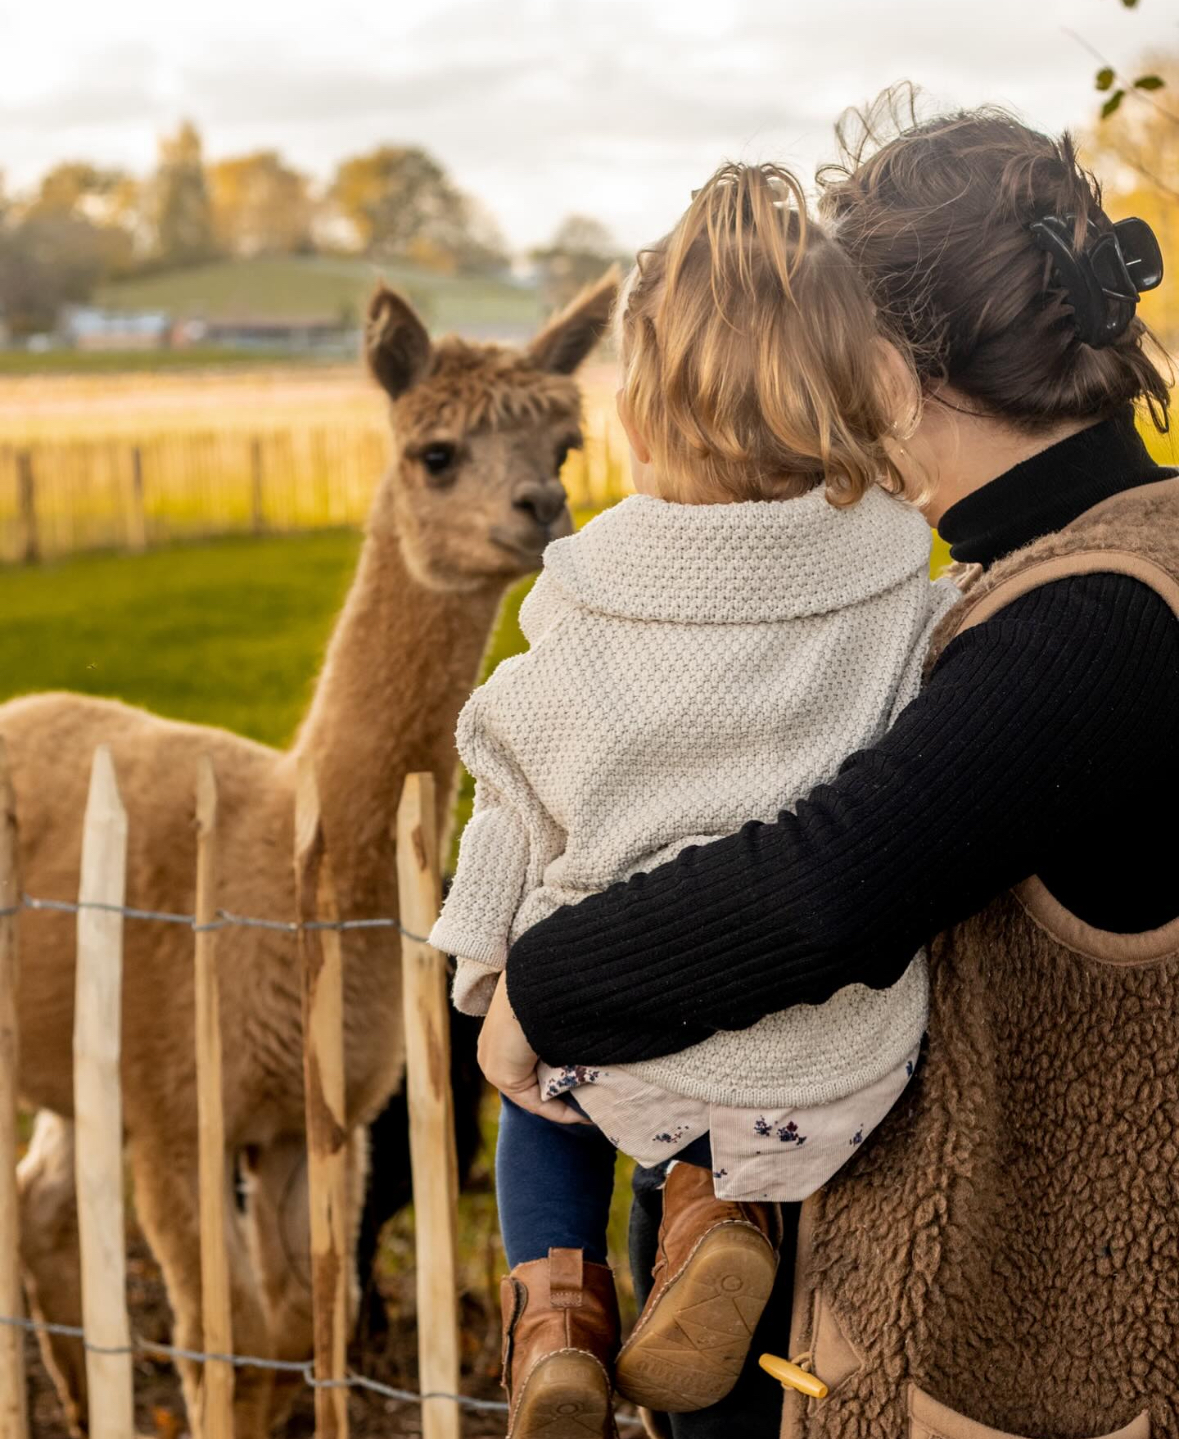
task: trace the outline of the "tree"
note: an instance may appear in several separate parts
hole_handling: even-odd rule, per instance
[[[468,234],[467,202],[440,164],[422,148],[385,145],[369,153],[348,158],[339,165],[328,198],[353,227],[365,252],[377,259],[407,258],[415,248],[453,257]]]
[[[1166,86],[1161,96],[1143,95],[1137,103],[1125,105],[1115,119],[1098,119],[1082,142],[1084,156],[1105,182],[1106,208],[1114,218],[1137,213],[1152,225],[1162,248],[1166,267],[1172,276],[1179,267],[1179,106],[1173,97],[1179,92],[1179,56],[1152,55],[1143,60],[1141,68],[1160,75]],[[1174,284],[1166,281],[1159,289],[1142,296],[1141,314],[1161,335],[1179,339],[1179,295]]]
[[[94,231],[91,240],[100,254],[102,276],[109,277],[126,273],[132,266],[136,250],[142,243],[142,219],[140,186],[131,175],[116,169],[103,170],[87,162],[70,161],[59,164],[44,175],[34,196],[23,208],[23,217],[29,221],[65,221],[86,222]]]
[[[156,256],[162,265],[177,267],[199,263],[212,257],[216,253],[212,211],[204,170],[201,139],[194,125],[185,120],[174,136],[160,139],[159,163],[153,184],[153,212]]]
[[[13,334],[30,333],[53,328],[63,304],[85,302],[104,273],[106,261],[104,237],[100,229],[85,219],[63,212],[30,213],[17,223],[0,230],[0,311]]]
[[[575,214],[568,216],[561,222],[548,245],[531,252],[532,261],[537,265],[546,302],[554,307],[563,306],[585,285],[599,278],[603,272],[618,256],[619,247],[607,227],[592,217]]]
[[[307,176],[286,166],[275,151],[263,151],[215,163],[208,170],[214,232],[219,247],[238,255],[286,254],[309,250],[313,209]]]

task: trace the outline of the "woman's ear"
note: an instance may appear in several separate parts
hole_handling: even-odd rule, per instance
[[[651,454],[645,439],[635,422],[633,415],[627,402],[624,390],[620,389],[616,393],[616,407],[619,418],[635,456],[642,465],[651,464]]]

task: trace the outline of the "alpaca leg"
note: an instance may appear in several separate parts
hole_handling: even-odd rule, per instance
[[[174,1319],[173,1342],[178,1348],[203,1350],[201,1306],[200,1235],[195,1143],[174,1138],[164,1143],[133,1141],[130,1151],[137,1212],[143,1231],[163,1272]],[[233,1200],[232,1169],[230,1165],[225,1189],[227,1258],[229,1267],[233,1352],[271,1358],[272,1344],[260,1293]],[[266,1439],[273,1381],[273,1371],[244,1367],[235,1369],[233,1414],[235,1439]],[[199,1411],[201,1368],[197,1361],[177,1360],[190,1425]]]
[[[250,1150],[245,1157],[251,1248],[266,1298],[277,1358],[303,1361],[313,1356],[314,1339],[310,1252],[309,1199],[306,1150],[301,1140],[292,1138]],[[366,1187],[368,1156],[367,1132],[359,1125],[349,1136],[346,1155],[347,1177],[345,1224],[345,1253],[348,1266],[348,1328],[354,1325],[360,1297],[355,1272],[355,1254]],[[283,1417],[301,1381],[295,1376],[288,1380],[277,1380],[274,1422]]]
[[[38,1321],[81,1327],[80,1259],[74,1161],[74,1126],[70,1121],[44,1110],[37,1115],[29,1148],[17,1169],[21,1216],[21,1258],[31,1315]],[[83,1434],[87,1420],[85,1353],[81,1339],[43,1334],[38,1335],[43,1361],[58,1391],[72,1434]]]

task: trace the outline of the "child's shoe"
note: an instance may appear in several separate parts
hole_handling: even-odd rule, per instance
[[[510,1402],[508,1439],[612,1439],[615,1434],[611,1376],[619,1338],[618,1305],[610,1268],[585,1261],[581,1250],[553,1248],[546,1259],[517,1266],[501,1283],[504,1341],[504,1383]]]
[[[710,1170],[681,1162],[672,1166],[663,1190],[663,1210],[653,1288],[634,1331],[622,1349],[615,1372],[618,1393],[650,1411],[669,1413],[687,1412],[712,1406],[731,1392],[747,1358],[752,1336],[774,1284],[782,1235],[781,1213],[777,1205],[717,1200]]]

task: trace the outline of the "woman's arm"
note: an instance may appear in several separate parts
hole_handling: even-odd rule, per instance
[[[1167,605],[1148,587],[1118,575],[1062,580],[1027,595],[950,645],[931,682],[879,745],[850,757],[837,779],[770,824],[750,823],[736,835],[681,854],[675,861],[559,912],[520,938],[507,962],[511,1002],[533,1047],[549,1062],[624,1063],[676,1051],[718,1029],[740,1028],[793,1003],[820,1003],[850,982],[882,987],[895,981],[923,942],[1046,865],[1054,849],[1103,804],[1146,805],[1160,756],[1172,755],[1179,716],[1179,626]]]

